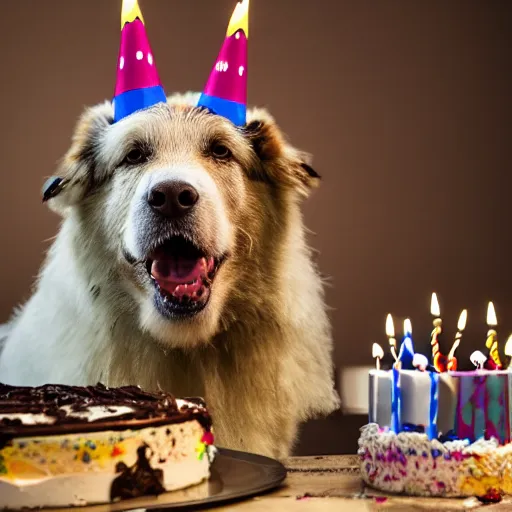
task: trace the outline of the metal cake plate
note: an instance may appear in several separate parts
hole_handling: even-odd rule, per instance
[[[70,511],[77,512],[111,512],[132,511],[142,512],[141,509],[156,512],[160,510],[195,510],[223,504],[257,495],[278,487],[286,477],[286,469],[281,463],[273,459],[258,455],[220,448],[211,468],[211,476],[209,480],[186,489],[163,494],[157,497],[145,497],[121,501],[110,504],[57,509],[44,509],[44,512]]]

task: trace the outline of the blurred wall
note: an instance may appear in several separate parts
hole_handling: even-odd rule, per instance
[[[510,218],[512,86],[510,51],[512,44],[512,3],[498,0],[435,0],[428,2],[349,0],[252,0],[251,12],[249,102],[269,108],[294,144],[314,154],[314,166],[324,179],[323,185],[305,204],[306,223],[316,234],[312,239],[322,271],[329,279],[328,302],[332,309],[337,365],[371,364],[371,341],[385,345],[384,316],[391,310],[398,320],[411,316],[416,340],[426,341],[432,324],[428,311],[431,291],[438,291],[447,330],[453,334],[460,308],[469,308],[469,325],[458,354],[463,358],[484,344],[486,303],[495,301],[502,344],[512,329],[512,291]],[[67,148],[72,128],[83,107],[112,97],[118,48],[120,0],[2,0],[0,22],[1,69],[0,74],[1,150],[0,227],[1,267],[0,322],[8,318],[12,307],[26,299],[50,239],[56,232],[59,220],[40,203],[40,186]],[[202,89],[224,36],[234,0],[140,0],[159,70],[167,92]],[[307,425],[298,452],[356,451],[357,427],[365,418],[336,416]]]

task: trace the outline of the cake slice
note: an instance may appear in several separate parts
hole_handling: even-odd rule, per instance
[[[100,503],[148,495],[155,495],[191,486],[208,478],[214,453],[211,419],[205,404],[199,399],[175,399],[171,394],[146,392],[135,386],[108,388],[102,385],[83,387],[52,385],[37,387],[17,387],[0,384],[0,508],[43,507],[60,507]]]

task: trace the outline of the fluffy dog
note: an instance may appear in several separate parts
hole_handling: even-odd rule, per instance
[[[301,421],[333,411],[339,404],[333,384],[331,331],[324,302],[323,285],[306,242],[300,202],[320,180],[308,163],[307,156],[289,145],[268,113],[259,109],[249,110],[247,124],[242,130],[223,118],[196,107],[197,94],[186,94],[134,114],[114,125],[110,102],[88,109],[79,120],[71,146],[60,167],[63,179],[47,203],[64,219],[43,266],[33,295],[2,330],[5,340],[0,362],[0,381],[18,385],[39,385],[47,382],[85,385],[101,382],[111,386],[136,384],[148,389],[162,388],[180,396],[204,396],[213,414],[217,445],[283,458],[290,453]]]

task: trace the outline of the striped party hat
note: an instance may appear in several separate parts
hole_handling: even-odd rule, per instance
[[[208,108],[216,114],[225,117],[238,126],[246,125],[247,80],[248,20],[249,0],[243,0],[237,4],[230,21],[224,42],[197,106]]]
[[[121,18],[121,40],[118,60],[116,84],[113,102],[114,110],[114,122],[117,122],[135,112],[147,108],[160,102],[166,102],[166,95],[161,85],[146,31],[142,14],[137,0],[123,0]]]

